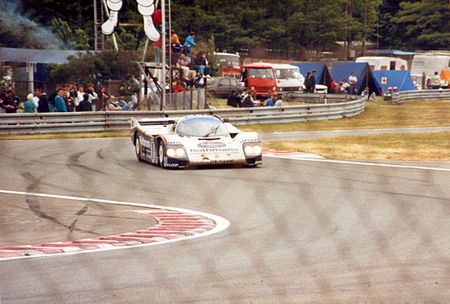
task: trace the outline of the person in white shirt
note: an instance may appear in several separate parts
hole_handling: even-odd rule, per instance
[[[355,72],[352,72],[348,79],[349,80],[350,88],[350,94],[357,94],[357,82],[358,80]]]
[[[349,94],[350,92],[350,84],[345,80],[347,79],[343,79],[341,83],[340,84],[340,91],[341,93],[345,93]]]
[[[276,100],[274,106],[275,107],[282,107],[283,105],[283,103],[281,95],[278,95],[276,98]]]
[[[85,94],[83,85],[78,85],[77,97],[75,98],[74,102],[76,107],[78,106],[80,102],[84,99],[83,96]]]
[[[439,89],[441,86],[441,81],[437,71],[431,79],[431,88],[434,89]]]

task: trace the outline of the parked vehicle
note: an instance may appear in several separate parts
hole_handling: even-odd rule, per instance
[[[249,89],[255,89],[257,97],[267,97],[271,91],[272,92],[277,91],[277,86],[275,74],[271,65],[263,62],[255,63],[247,64],[242,66],[243,74],[243,79],[245,86]]]
[[[214,52],[214,68],[220,76],[225,76],[239,78],[241,77],[240,58],[239,54],[228,53],[222,52]]]
[[[277,84],[278,92],[294,92],[303,91],[305,79],[301,73],[299,67],[293,65],[287,64],[270,64],[274,70]]]
[[[411,75],[413,76],[420,87],[425,83],[427,79],[432,77],[437,72],[439,73],[441,70],[450,69],[450,55],[421,54],[419,54],[414,56],[412,63],[411,71]],[[425,79],[423,79],[423,74],[425,74]]]
[[[232,77],[214,77],[210,79],[209,78],[208,82],[207,90],[209,94],[218,97],[227,97],[234,90],[238,95],[244,91],[244,84],[237,79]]]
[[[394,57],[372,56],[367,56],[365,57],[359,57],[354,61],[358,63],[364,62],[368,63],[370,68],[372,71],[379,70],[408,70],[408,64],[406,60],[400,58]]]

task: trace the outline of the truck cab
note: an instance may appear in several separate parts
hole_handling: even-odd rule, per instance
[[[266,63],[258,62],[260,63],[255,63],[247,64],[242,66],[243,73],[242,77],[245,85],[248,89],[255,89],[257,97],[266,97],[270,94],[269,92],[277,92],[277,84],[275,74],[273,69],[271,65]]]
[[[302,92],[303,90],[305,80],[303,76],[300,72],[299,67],[293,65],[287,64],[271,64],[274,71],[277,83],[277,87],[279,92]]]

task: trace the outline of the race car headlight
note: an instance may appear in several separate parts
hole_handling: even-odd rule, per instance
[[[185,150],[182,148],[177,148],[175,151],[176,158],[177,157],[185,157],[186,155]]]
[[[186,157],[186,153],[185,149],[181,146],[168,146],[166,152],[167,156],[171,158],[184,158]]]
[[[176,153],[176,150],[173,148],[168,148],[166,153],[168,157],[173,157],[171,158],[175,157]]]
[[[262,148],[260,143],[247,143],[245,144],[244,145],[244,152],[246,156],[252,157],[261,155],[262,151]]]

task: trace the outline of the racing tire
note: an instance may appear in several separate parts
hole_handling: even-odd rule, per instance
[[[136,135],[135,144],[135,150],[136,156],[139,161],[143,161],[142,156],[142,148],[139,137],[137,136]]]
[[[165,143],[160,142],[158,150],[158,162],[160,167],[163,168],[167,168],[167,157],[165,156],[166,154],[166,148],[164,144]]]

